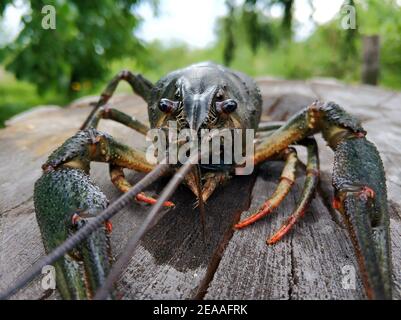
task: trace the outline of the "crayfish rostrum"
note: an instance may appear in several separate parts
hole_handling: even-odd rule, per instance
[[[319,162],[317,148],[313,135],[320,132],[334,153],[333,185],[335,192],[334,206],[343,215],[354,246],[367,296],[374,299],[391,299],[391,257],[385,174],[380,156],[375,146],[365,138],[366,133],[358,120],[333,102],[315,102],[282,123],[261,123],[262,97],[254,81],[246,75],[212,63],[200,63],[172,72],[154,84],[140,75],[125,71],[118,74],[107,86],[93,110],[79,131],[54,152],[43,166],[43,175],[35,184],[34,199],[37,218],[46,250],[50,252],[94,219],[108,206],[106,196],[89,178],[90,161],[108,162],[112,183],[125,194],[132,187],[124,175],[123,168],[151,174],[157,165],[149,161],[145,153],[120,143],[106,133],[96,130],[100,119],[109,119],[127,126],[145,135],[151,129],[164,130],[170,121],[175,121],[179,132],[188,128],[196,135],[206,129],[254,129],[252,164],[256,166],[266,161],[281,159],[286,162],[275,191],[253,215],[235,225],[235,229],[241,229],[260,220],[277,208],[290,191],[295,179],[295,170],[298,160],[294,145],[303,145],[308,150],[306,176],[302,193],[297,205],[279,230],[267,239],[267,244],[272,245],[284,237],[304,214],[312,199],[319,179]],[[97,290],[102,287],[113,266],[109,241],[110,222],[105,222],[56,262],[57,284],[62,297],[68,299],[79,299],[92,298]],[[201,208],[216,188],[235,174],[244,164],[233,161],[228,164],[222,161],[215,163],[167,164],[168,168],[159,175],[174,175],[172,179],[186,184],[193,192]],[[108,102],[121,79],[127,81],[135,92],[147,102],[150,127],[111,107]],[[173,208],[174,204],[161,198],[157,200],[139,191],[135,199],[150,204]],[[185,164],[188,170],[180,171]]]

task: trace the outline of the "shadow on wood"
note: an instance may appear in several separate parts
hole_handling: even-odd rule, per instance
[[[235,177],[213,195],[207,203],[207,238],[203,242],[198,210],[193,210],[194,196],[183,185],[176,191],[172,199],[178,207],[169,213],[146,235],[116,287],[123,299],[159,298],[164,299],[189,299],[193,298],[222,299],[356,299],[364,297],[354,253],[340,218],[330,209],[332,154],[318,135],[322,172],[321,187],[304,219],[278,244],[268,247],[264,242],[293,210],[302,185],[304,173],[300,166],[294,189],[276,212],[244,230],[233,232],[231,228],[243,210],[251,209],[243,213],[243,218],[261,204],[273,191],[278,181],[282,163],[266,163],[250,177]],[[0,197],[0,290],[4,289],[38,259],[44,252],[33,208],[33,184],[41,173],[40,167],[51,151],[76,131],[90,110],[90,99],[69,108],[38,109],[10,121],[9,126],[0,131]],[[283,120],[310,102],[316,99],[336,101],[348,111],[362,118],[370,139],[379,147],[385,165],[391,213],[391,227],[394,270],[394,297],[400,299],[401,225],[400,213],[401,173],[400,112],[401,94],[368,86],[347,86],[334,80],[290,81],[260,78],[259,83],[264,99],[264,120]],[[150,208],[134,202],[113,218],[112,248],[116,256],[121,253],[128,238],[139,227]],[[103,121],[99,129],[130,145],[143,149],[146,143],[141,135],[112,122]],[[146,105],[135,95],[121,95],[113,98],[111,103],[114,107],[147,122]],[[107,164],[93,164],[91,174],[95,182],[103,189],[110,201],[114,201],[120,194],[109,181]],[[39,277],[12,298],[19,299],[60,298],[56,291],[50,295],[41,288]],[[344,266],[355,267],[355,290],[345,290],[342,285]],[[165,180],[146,189],[149,194],[159,194],[165,184]],[[130,182],[138,181],[140,174],[126,172]],[[298,148],[301,159],[305,158],[304,149]]]

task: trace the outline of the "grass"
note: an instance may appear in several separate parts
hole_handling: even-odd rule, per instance
[[[38,94],[34,85],[23,81],[18,81],[10,74],[1,69],[0,70],[0,127],[4,127],[5,121],[17,114],[30,109],[35,106],[49,104],[55,104],[59,105],[65,102],[62,98],[53,93],[46,94],[45,96],[41,96]]]
[[[254,55],[247,45],[238,46],[231,68],[247,73],[252,77],[265,76],[273,76],[288,79],[307,79],[313,77],[333,77],[349,83],[360,83],[360,59],[351,60],[348,64],[343,63],[340,55],[338,35],[332,30],[326,30],[322,29],[321,34],[317,33],[308,42],[285,44],[272,50],[266,47],[261,47]],[[149,58],[146,63],[139,64],[135,58],[123,59],[113,62],[110,66],[110,80],[119,70],[126,69],[141,73],[153,82],[169,72],[197,62],[210,60],[222,64],[222,45],[217,45],[211,48],[199,50],[189,50],[185,45],[176,45],[172,47],[164,47],[158,43],[153,43],[148,46]],[[68,102],[64,95],[50,92],[43,96],[38,94],[34,85],[23,81],[18,81],[10,74],[0,68],[0,127],[4,127],[4,122],[14,115],[36,106],[50,104],[63,105]],[[382,71],[380,85],[392,89],[401,89],[401,75],[398,71],[399,57],[397,50],[383,50],[383,56],[388,57],[390,52],[394,60],[386,58],[382,64]],[[92,94],[99,94],[108,81],[100,81],[88,90],[78,92],[77,97]],[[123,84],[118,87],[118,92],[131,92],[130,86]]]
[[[310,37],[301,42],[288,42],[282,38],[281,34],[277,33],[278,45],[273,48],[266,46],[262,40],[256,53],[252,53],[247,43],[249,39],[242,24],[234,25],[234,29],[236,48],[231,67],[253,77],[264,76],[272,76],[287,79],[306,79],[314,77],[325,77],[336,78],[347,83],[360,83],[362,60],[362,35],[376,34],[380,36],[381,49],[380,54],[381,59],[380,64],[381,72],[379,85],[386,88],[401,90],[401,7],[395,4],[394,0],[378,1],[368,0],[369,6],[358,5],[358,31],[354,36],[340,27],[341,16],[337,17],[325,24],[319,25]],[[195,50],[179,43],[165,45],[159,42],[146,43],[147,55],[141,54],[141,64],[137,60],[133,51],[132,57],[110,62],[110,80],[119,70],[128,69],[137,73],[142,73],[145,77],[154,82],[169,72],[197,62],[210,60],[222,64],[223,50],[225,38],[222,25],[218,25],[217,31],[218,35],[217,40],[213,47]],[[0,127],[4,126],[4,122],[14,115],[38,105],[52,104],[63,105],[68,102],[65,93],[59,92],[50,92],[43,96],[38,94],[33,84],[17,80],[10,74],[2,70],[0,65]],[[108,82],[99,80],[78,92],[76,97],[91,94],[99,94]],[[131,92],[130,86],[123,84],[118,87],[117,92]],[[280,32],[279,28],[273,32]]]

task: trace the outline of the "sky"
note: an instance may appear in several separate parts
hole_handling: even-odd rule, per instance
[[[194,48],[201,48],[212,44],[215,39],[215,23],[218,17],[224,16],[227,12],[223,0],[160,0],[159,9],[159,14],[155,18],[153,10],[148,3],[141,4],[137,9],[139,14],[143,19],[141,27],[136,31],[136,35],[146,41],[159,40],[167,44],[176,41],[183,42]],[[298,23],[295,34],[296,39],[304,39],[313,31],[314,25],[309,19],[311,10],[307,0],[295,0],[295,8],[294,15]],[[16,6],[9,6],[6,11],[5,18],[1,27],[6,29],[6,33],[9,39],[13,39],[19,32],[19,22],[23,13],[27,8],[23,5],[21,0],[16,0]],[[338,12],[344,0],[312,0],[315,9],[314,20],[318,23],[325,23],[334,17]],[[274,16],[280,16],[282,12],[278,6],[272,9],[271,14]]]

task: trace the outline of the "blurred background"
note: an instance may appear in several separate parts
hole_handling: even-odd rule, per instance
[[[290,79],[306,79],[314,77],[336,78],[351,84],[364,83],[395,89],[401,89],[401,0],[105,0],[99,1],[63,0],[0,0],[0,127],[13,115],[39,105],[50,104],[65,105],[72,100],[86,95],[99,94],[114,74],[125,68],[141,73],[154,82],[168,72],[195,62],[210,60],[224,64],[253,76],[269,76]],[[46,4],[55,7],[56,29],[43,29],[42,22],[48,11],[41,12]],[[118,91],[130,91],[128,85],[121,85]]]

